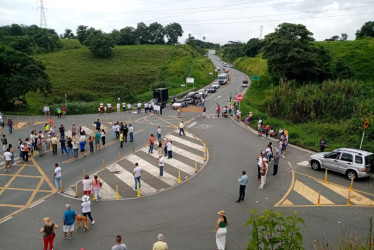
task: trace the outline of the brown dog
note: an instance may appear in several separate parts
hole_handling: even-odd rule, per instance
[[[83,226],[83,231],[87,230],[85,229],[89,230],[88,225],[88,220],[86,216],[80,215],[78,214],[75,219],[77,223],[77,229],[80,228],[81,222]]]

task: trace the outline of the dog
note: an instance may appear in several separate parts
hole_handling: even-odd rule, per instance
[[[88,220],[86,216],[80,215],[78,214],[75,219],[77,223],[77,229],[80,228],[81,222],[83,226],[83,231],[87,230],[85,229],[89,230],[88,225]]]

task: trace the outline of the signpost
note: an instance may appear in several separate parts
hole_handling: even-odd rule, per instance
[[[243,100],[243,95],[240,94],[236,96],[236,100],[240,102],[241,101]]]
[[[365,133],[369,125],[370,121],[370,120],[369,116],[368,116],[363,126],[364,129],[360,145],[360,151],[362,146],[362,145]]]
[[[186,79],[186,83],[192,83],[194,88],[194,78],[190,77],[187,77]]]
[[[252,75],[251,80],[255,80],[259,81],[260,77],[258,76],[253,76]]]

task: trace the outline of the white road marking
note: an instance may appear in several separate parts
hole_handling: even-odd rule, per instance
[[[12,216],[6,219],[1,222],[0,223],[1,224],[13,218]]]
[[[133,163],[138,163],[140,167],[141,166],[143,170],[155,177],[157,178],[160,176],[159,173],[159,167],[152,164],[147,161],[144,160],[136,155],[132,154],[128,156],[127,159],[128,160]],[[178,179],[165,171],[164,170],[163,177],[164,178],[160,178],[160,180],[171,186],[175,185],[177,183]],[[157,153],[155,153],[153,154],[157,155]],[[157,162],[157,160],[154,161]]]
[[[216,101],[218,99],[221,98],[221,96],[217,96],[219,97],[215,98]]]
[[[306,167],[310,165],[308,161],[303,161],[296,164],[299,165]]]
[[[287,162],[290,167],[292,167],[291,163],[289,162]]]
[[[190,124],[186,127],[190,128],[197,124],[197,122],[194,122]]]
[[[202,151],[204,150],[204,146],[191,142],[187,140],[185,140],[178,136],[170,135],[170,134],[166,137],[169,139],[173,141],[175,141],[182,144],[195,149]]]
[[[190,159],[202,164],[205,162],[203,157],[187,151],[178,147],[174,146],[173,147],[173,152],[174,152],[183,156]]]
[[[123,182],[129,186],[130,187],[135,187],[134,177],[133,174],[128,171],[116,163],[113,164],[107,167],[108,170],[112,172],[119,172],[117,173],[112,173],[115,175]],[[152,187],[148,184],[141,180],[141,193],[144,194],[150,194],[155,193],[158,191],[156,189]]]
[[[284,155],[280,155],[284,158],[286,157]]]
[[[42,200],[37,203],[29,207],[30,208],[32,208],[45,201],[46,200]]]
[[[165,158],[165,163],[166,163],[190,175],[193,175],[195,170],[194,171],[194,167],[188,165],[182,162],[172,158],[170,159]],[[155,158],[158,158],[157,154],[149,154]],[[143,151],[147,153],[148,151],[146,148],[142,148],[142,152]]]

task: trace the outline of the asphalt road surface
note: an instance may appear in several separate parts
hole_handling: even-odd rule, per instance
[[[157,240],[158,233],[163,233],[170,249],[216,249],[213,231],[217,220],[217,211],[224,209],[230,221],[227,237],[227,249],[245,249],[250,237],[250,229],[244,226],[250,215],[248,209],[272,209],[289,215],[296,210],[305,221],[307,227],[302,227],[305,249],[312,249],[314,239],[335,241],[345,228],[360,235],[367,235],[369,226],[368,219],[374,215],[373,178],[364,179],[354,183],[351,206],[346,206],[349,183],[344,176],[328,173],[328,182],[324,183],[325,172],[313,171],[308,164],[309,151],[290,146],[280,161],[280,168],[277,176],[268,175],[267,184],[263,190],[258,190],[256,157],[270,140],[259,135],[230,118],[217,118],[215,114],[215,104],[225,105],[229,100],[230,92],[233,96],[243,91],[240,84],[246,75],[234,69],[230,69],[231,82],[206,98],[207,119],[196,113],[183,113],[181,118],[177,117],[176,111],[166,109],[162,116],[149,114],[115,113],[107,115],[90,115],[70,116],[60,120],[54,118],[57,128],[62,122],[68,130],[73,123],[84,126],[88,132],[94,129],[93,121],[99,117],[107,129],[107,144],[104,148],[85,157],[76,159],[59,154],[53,157],[50,151],[45,157],[34,157],[33,161],[26,165],[19,161],[10,173],[0,172],[0,249],[41,249],[43,236],[38,231],[43,226],[42,218],[48,216],[62,227],[57,230],[54,249],[110,249],[115,243],[115,235],[120,234],[129,249],[150,249]],[[109,187],[105,199],[91,205],[92,214],[96,222],[87,232],[75,231],[73,240],[63,240],[62,217],[66,203],[70,203],[75,211],[81,215],[80,200],[75,198],[74,187],[77,183],[80,193],[83,168],[88,175],[98,173]],[[176,147],[175,161],[167,163],[165,170],[169,175],[166,181],[156,177],[151,165],[155,166],[154,156],[145,152],[144,143],[151,133],[155,134],[158,124],[162,129],[162,134],[173,139]],[[127,142],[122,150],[117,140],[112,138],[111,124],[114,120],[133,124],[135,132],[134,143]],[[141,161],[150,170],[145,170],[144,179],[152,191],[137,197],[130,177],[134,161]],[[44,117],[31,117],[32,123],[25,124],[11,135],[6,133],[11,143],[17,146],[17,140],[28,136],[31,129],[42,130]],[[56,193],[53,187],[53,166],[56,161],[62,166],[63,184],[66,189],[64,194]],[[237,178],[246,169],[249,179],[244,203],[236,203],[239,189]],[[179,137],[176,127],[181,119],[188,125],[188,135]],[[117,184],[120,190],[119,201],[112,197]],[[218,57],[212,56],[213,63],[222,68],[222,63]],[[198,173],[191,171],[197,161]],[[30,117],[19,117],[20,121],[29,121]],[[316,206],[319,192],[321,196],[320,206]],[[208,147],[204,162],[204,145]],[[177,181],[181,169],[181,184]],[[278,145],[278,141],[273,141],[273,145]]]

